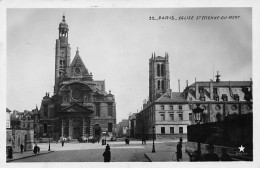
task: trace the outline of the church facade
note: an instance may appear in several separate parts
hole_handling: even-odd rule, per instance
[[[75,55],[71,63],[71,49],[68,40],[69,27],[65,20],[65,16],[64,15],[62,21],[59,25],[59,37],[56,41],[55,56],[55,79],[54,92],[52,98],[48,93],[43,97],[40,110],[40,137],[51,137],[55,139],[63,138],[76,139],[84,137],[101,137],[104,133],[111,136],[115,133],[116,119],[116,108],[114,95],[105,91],[105,80],[94,80],[92,73],[88,71],[79,54],[78,48]]]

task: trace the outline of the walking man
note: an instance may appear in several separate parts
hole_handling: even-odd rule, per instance
[[[21,155],[23,152],[23,148],[24,148],[23,144],[20,145]]]

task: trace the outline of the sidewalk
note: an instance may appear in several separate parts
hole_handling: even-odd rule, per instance
[[[151,153],[146,153],[144,154],[149,161],[152,162],[177,162],[176,157],[176,153],[174,152],[158,151],[154,152],[156,153],[149,152]],[[182,155],[182,162],[188,162],[190,161],[189,157],[187,153],[183,152]]]
[[[26,151],[21,154],[22,153],[13,153],[13,157],[14,158],[10,159],[7,158],[6,162],[8,162],[24,158],[32,157],[35,156],[45,154],[52,152],[54,151],[42,151],[38,154],[34,154],[33,151]]]

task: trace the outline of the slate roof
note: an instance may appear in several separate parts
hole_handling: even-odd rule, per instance
[[[171,94],[168,92],[166,92],[166,93],[156,100],[155,102],[184,102],[188,101],[184,98],[183,93],[179,92],[172,92]]]
[[[213,82],[213,87],[223,87],[227,86],[236,87],[247,87],[251,86],[251,83],[253,82],[249,81],[221,81],[219,82]],[[195,82],[198,83],[198,86],[209,86],[210,81],[205,81],[207,82]],[[189,86],[190,87],[195,87],[195,83],[194,83]]]

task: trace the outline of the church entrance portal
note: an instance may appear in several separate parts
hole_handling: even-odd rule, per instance
[[[99,124],[95,124],[94,127],[94,137],[96,138],[100,137],[101,133],[101,128]]]
[[[73,139],[79,139],[81,137],[81,133],[80,128],[76,126],[77,127],[73,127]]]

